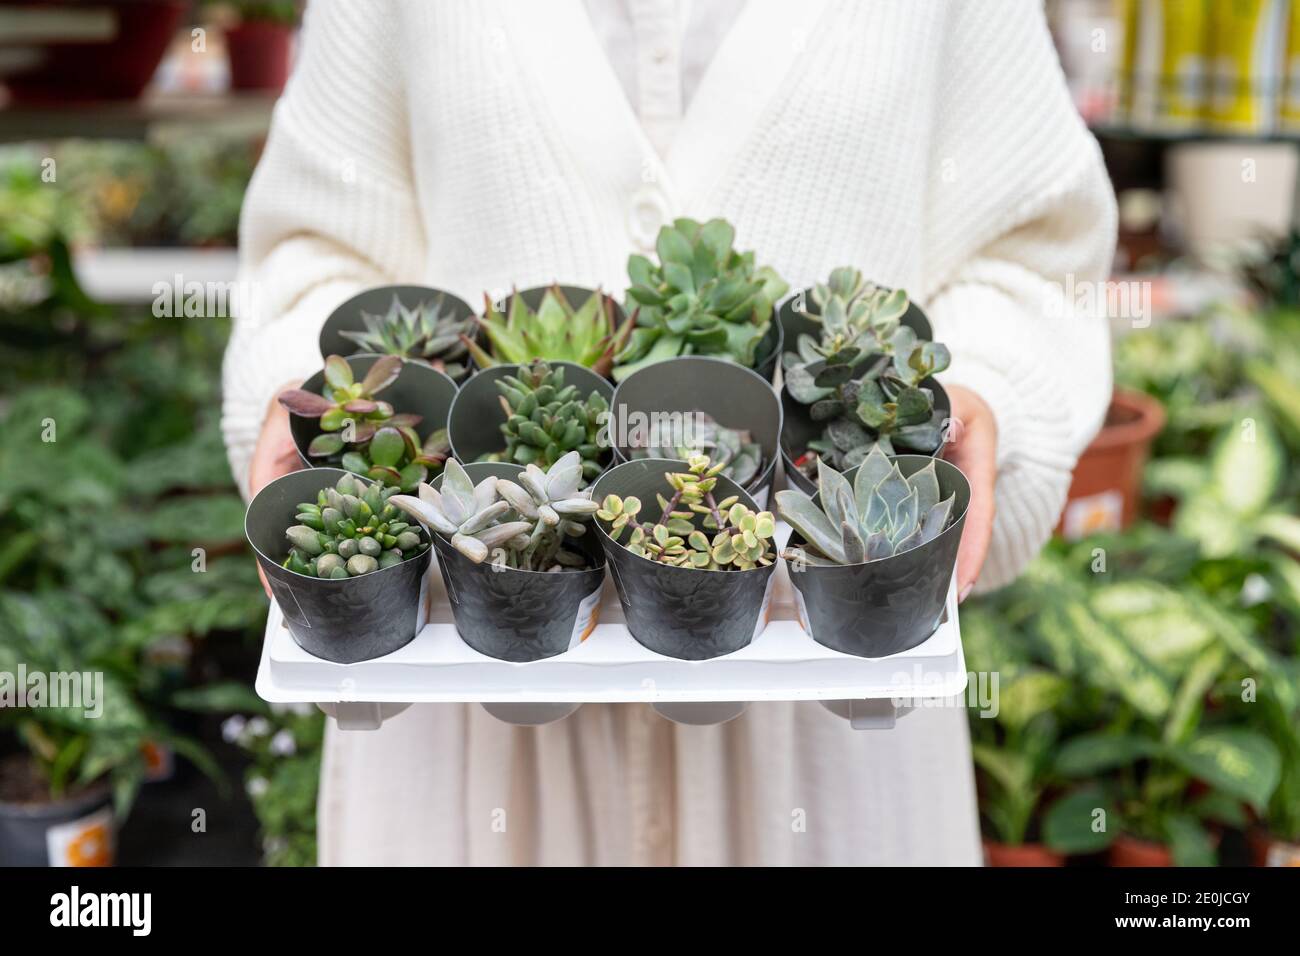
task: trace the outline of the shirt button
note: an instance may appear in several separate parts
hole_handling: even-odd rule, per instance
[[[662,64],[668,61],[671,54],[667,48],[661,47],[655,49],[652,54],[653,61],[658,64]]]
[[[650,186],[643,186],[633,195],[628,216],[628,231],[633,243],[642,251],[652,250],[659,231],[669,220],[669,212],[667,198],[657,189]]]

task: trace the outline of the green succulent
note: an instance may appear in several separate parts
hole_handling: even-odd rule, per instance
[[[457,319],[442,295],[433,301],[421,302],[408,310],[395,295],[386,315],[380,316],[362,313],[365,331],[341,331],[339,335],[357,344],[361,352],[398,356],[423,361],[454,379],[461,379],[469,371],[463,361],[467,353],[466,342],[474,327],[474,317]]]
[[[707,455],[691,456],[686,472],[665,474],[665,478],[673,493],[671,498],[657,495],[660,514],[656,522],[638,521],[643,503],[634,496],[607,495],[595,516],[606,524],[607,533],[631,552],[645,558],[674,566],[702,570],[746,570],[772,564],[774,557],[775,520],[770,512],[754,512],[733,496],[717,502],[712,493],[723,466],[711,464]],[[629,531],[627,542],[619,541],[625,531]]]
[[[546,471],[533,464],[526,465],[518,482],[488,476],[475,487],[462,466],[453,459],[448,462],[440,491],[421,483],[417,497],[396,494],[393,503],[426,526],[448,538],[455,549],[477,564],[491,556],[500,566],[533,571],[558,571],[588,567],[588,558],[564,547],[566,540],[586,533],[586,522],[598,510],[588,491],[579,491],[583,466],[577,451],[567,453]]]
[[[324,396],[302,389],[288,389],[278,396],[279,403],[294,415],[319,419],[322,432],[310,442],[306,455],[407,492],[440,471],[451,449],[445,429],[438,429],[422,440],[415,428],[423,419],[417,414],[397,414],[391,404],[374,397],[394,382],[400,373],[403,359],[396,356],[379,357],[361,382],[356,382],[349,362],[334,354],[326,359]]]
[[[818,463],[818,480],[821,508],[805,493],[790,488],[776,493],[779,514],[808,542],[804,548],[786,549],[784,558],[820,565],[851,565],[901,554],[935,538],[950,524],[955,496],[940,500],[940,491],[934,461],[907,478],[878,446],[866,456],[851,485],[846,478],[823,462]]]
[[[419,527],[408,522],[393,501],[400,490],[365,481],[352,475],[345,475],[331,488],[321,489],[315,503],[308,502],[297,504],[296,524],[285,531],[291,548],[282,566],[297,573],[318,578],[341,579],[358,576],[395,565],[423,552],[430,544]]]
[[[610,406],[602,394],[594,390],[584,399],[580,395],[577,385],[564,385],[564,367],[552,367],[540,359],[520,367],[517,375],[501,377],[496,382],[508,420],[500,426],[507,445],[502,452],[482,456],[480,460],[495,460],[549,467],[570,451],[577,451],[581,457],[583,483],[596,478],[604,470],[600,460],[608,452],[597,438]]]
[[[851,364],[863,355],[891,353],[891,342],[909,306],[909,299],[905,290],[883,288],[865,280],[861,271],[847,266],[833,269],[827,282],[814,285],[811,295],[818,311],[804,310],[799,313],[802,317],[819,325],[821,329],[818,339],[805,333],[797,337],[797,351],[786,352],[782,363],[787,369],[823,360],[828,364]]]
[[[646,365],[681,355],[713,355],[753,368],[758,346],[770,327],[774,306],[789,287],[771,267],[755,267],[753,252],[738,253],[734,249],[734,228],[723,219],[715,219],[703,224],[684,218],[660,229],[656,244],[659,264],[637,254],[628,258],[629,300],[638,304],[636,327],[617,357],[613,377],[620,381]]]
[[[762,471],[763,455],[761,444],[753,441],[748,430],[726,428],[704,412],[693,412],[679,420],[674,418],[671,430],[650,435],[648,446],[631,449],[631,458],[636,459],[650,458],[688,460],[698,454],[707,454],[714,465],[721,468],[720,473],[742,486],[747,486]]]
[[[484,316],[477,320],[489,343],[490,353],[464,334],[462,341],[481,369],[501,363],[525,364],[534,359],[565,361],[591,368],[604,377],[609,375],[614,355],[624,344],[633,326],[629,319],[616,327],[613,303],[598,289],[577,309],[572,306],[559,285],[546,289],[537,311],[532,310],[517,293],[511,296],[507,313],[503,314],[486,295]]]

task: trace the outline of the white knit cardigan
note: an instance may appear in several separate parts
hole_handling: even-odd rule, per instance
[[[578,0],[317,1],[310,4],[300,62],[276,109],[269,143],[249,190],[241,225],[242,278],[260,294],[260,306],[237,320],[224,365],[224,432],[235,474],[245,489],[250,453],[277,386],[318,369],[317,330],[334,305],[369,284],[416,282],[449,289],[467,300],[553,280],[624,290],[626,256],[651,246],[657,226],[677,215],[726,218],[737,227],[738,244],[774,266],[796,289],[824,277],[833,266],[859,266],[871,279],[907,289],[924,307],[954,357],[943,379],[983,395],[995,413],[999,430],[997,510],[992,549],[980,585],[986,588],[1012,580],[1051,534],[1067,489],[1074,461],[1103,418],[1111,386],[1105,321],[1060,302],[1068,276],[1076,287],[1105,278],[1113,250],[1115,206],[1097,147],[1072,108],[1039,5],[1034,0],[750,0],[710,63],[669,151],[661,158],[646,138]],[[828,838],[812,859],[945,858],[942,848],[918,849],[928,838],[901,820],[924,811],[926,800],[956,800],[943,811],[962,819],[959,858],[969,859],[975,840],[968,764],[900,794],[890,826],[864,843]],[[903,744],[902,729],[869,743],[826,728],[843,755],[870,747],[854,769],[833,770],[839,757],[803,771],[824,782],[825,814],[877,813],[879,808],[844,804],[844,779],[864,766],[905,779],[917,760],[965,760],[964,715],[909,715],[913,735],[957,741],[942,754]],[[789,730],[796,704],[756,708],[725,728],[673,728],[678,736],[667,773],[705,782],[740,761],[749,779],[785,779],[794,766],[758,737],[747,757],[716,750],[723,767],[694,762],[682,733],[752,736],[755,710]],[[767,853],[762,835],[742,834],[720,850],[687,825],[679,805],[675,827],[677,860],[808,859],[786,851]],[[375,860],[416,853],[409,837],[362,840]],[[326,765],[360,767],[375,741],[338,744]],[[547,737],[547,727],[526,745],[580,732],[584,709]],[[406,730],[421,747],[444,721]],[[484,859],[482,851],[443,854],[473,862]],[[626,740],[614,758],[636,763]],[[902,841],[892,851],[870,840]],[[510,858],[537,857],[515,847]]]

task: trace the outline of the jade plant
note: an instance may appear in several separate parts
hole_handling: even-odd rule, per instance
[[[934,461],[910,476],[905,476],[879,447],[871,449],[851,483],[823,461],[818,464],[818,483],[821,507],[804,493],[790,488],[776,493],[779,514],[807,541],[803,548],[787,548],[782,557],[814,565],[852,565],[902,554],[934,539],[950,524],[955,496],[941,497]]]
[[[464,362],[467,352],[468,333],[472,333],[474,326],[473,316],[458,320],[443,296],[406,308],[395,294],[387,313],[381,316],[362,313],[365,331],[341,331],[339,335],[357,344],[361,352],[398,356],[423,361],[454,379],[460,379],[468,370]]]
[[[688,471],[664,475],[673,496],[656,495],[660,513],[656,521],[640,521],[642,503],[637,497],[606,496],[596,514],[611,538],[636,555],[672,566],[702,570],[746,570],[770,565],[774,559],[775,520],[770,512],[754,512],[732,495],[718,502],[712,494],[723,466],[712,464],[706,455],[694,455],[688,461]],[[696,527],[696,518],[702,518],[703,529]],[[620,539],[628,532],[626,542]]]
[[[595,389],[584,398],[576,385],[565,385],[565,368],[552,366],[541,360],[535,360],[519,369],[516,375],[502,377],[495,382],[507,419],[500,427],[506,443],[503,451],[482,456],[480,460],[495,460],[550,467],[571,451],[578,452],[581,462],[581,478],[584,483],[597,477],[603,469],[600,460],[607,451],[598,439],[602,423],[609,410],[608,401]]]
[[[298,388],[286,390],[277,397],[281,405],[294,415],[318,419],[322,432],[308,445],[307,456],[403,490],[412,490],[422,481],[439,472],[450,451],[446,430],[438,429],[422,440],[415,428],[422,420],[420,415],[396,413],[392,405],[375,397],[396,380],[401,371],[402,359],[394,355],[379,358],[360,382],[355,381],[350,363],[334,354],[326,359],[324,395]]]
[[[684,218],[660,229],[656,244],[658,263],[635,253],[628,259],[629,300],[637,304],[636,327],[615,359],[614,378],[620,381],[644,366],[681,355],[712,355],[752,368],[756,363],[758,346],[771,326],[774,305],[789,287],[771,267],[755,267],[753,251],[736,252],[734,228],[723,219],[715,219],[703,224]]]
[[[282,566],[299,574],[328,579],[346,579],[396,565],[423,552],[429,545],[419,527],[407,521],[393,500],[400,490],[365,481],[352,475],[343,475],[334,487],[320,490],[316,502],[298,503],[296,519],[299,523],[287,529],[286,536],[291,546]]]
[[[796,466],[811,478],[821,458],[842,472],[858,466],[875,446],[890,455],[899,449],[932,454],[943,441],[942,416],[934,408],[934,391],[921,383],[948,367],[951,355],[943,344],[918,339],[915,331],[900,322],[909,304],[903,290],[885,290],[863,280],[859,271],[841,267],[833,271],[828,282],[814,287],[812,295],[821,312],[803,314],[823,326],[820,341],[806,334],[799,337],[797,350],[783,357],[786,392],[796,401],[808,405],[812,421],[824,423],[821,437],[808,442],[807,452],[796,461]]]
[[[481,369],[501,363],[525,364],[535,359],[565,361],[591,368],[604,377],[609,375],[615,353],[623,347],[632,328],[631,319],[616,325],[613,302],[598,289],[591,293],[581,306],[574,308],[559,286],[555,285],[546,290],[537,309],[533,310],[517,292],[510,297],[508,307],[504,312],[486,295],[484,316],[476,319],[487,340],[490,349],[485,349],[463,334],[460,339]]]
[[[696,454],[706,454],[714,465],[721,468],[720,473],[743,487],[747,485],[762,472],[763,454],[761,445],[753,440],[748,430],[726,428],[704,412],[693,412],[681,422],[675,419],[670,427],[649,435],[646,446],[631,448],[632,459],[649,458],[688,460]]]
[[[587,557],[565,547],[567,540],[585,534],[586,523],[597,510],[589,491],[578,490],[582,477],[582,459],[576,451],[565,454],[546,471],[531,463],[520,473],[518,482],[489,476],[475,486],[462,466],[452,458],[447,464],[440,492],[427,484],[420,484],[417,496],[395,495],[392,503],[448,540],[453,548],[477,564],[491,557],[495,565],[522,570],[551,572],[588,567]]]

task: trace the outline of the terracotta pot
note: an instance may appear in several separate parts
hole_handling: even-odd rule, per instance
[[[1065,856],[1052,850],[1041,844],[1029,843],[1018,845],[1010,845],[988,841],[983,842],[986,865],[992,867],[1062,867],[1065,863]]]
[[[1279,840],[1263,829],[1253,828],[1246,832],[1246,840],[1250,855],[1251,865],[1259,867],[1300,867],[1300,845]]]
[[[1108,849],[1108,864],[1113,867],[1173,867],[1172,850],[1165,845],[1121,834]]]
[[[287,80],[290,69],[290,55],[295,26],[282,23],[252,21],[240,23],[227,29],[225,33],[230,70],[230,85],[232,90],[281,92]]]
[[[1165,413],[1162,405],[1155,399],[1142,393],[1118,390],[1114,394],[1102,429],[1082,454],[1075,468],[1066,506],[1057,530],[1068,539],[1074,540],[1095,532],[1121,530],[1131,525],[1138,513],[1142,474],[1152,441],[1165,423]]]

